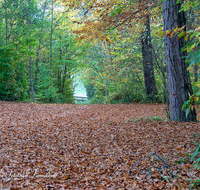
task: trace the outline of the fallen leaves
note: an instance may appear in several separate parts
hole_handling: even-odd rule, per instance
[[[186,157],[187,163],[175,163],[179,157],[191,152],[194,148],[193,141],[194,134],[199,132],[199,123],[185,123],[158,121],[145,119],[132,122],[136,118],[144,118],[150,115],[153,117],[158,115],[164,118],[164,109],[165,105],[141,104],[99,105],[50,105],[15,103],[16,104],[3,102],[0,106],[0,187],[4,188],[7,187],[15,189],[114,189],[176,189],[181,187],[187,189],[189,184],[184,181],[190,178],[199,177],[199,172],[194,170]],[[173,178],[169,179],[166,170],[162,178],[158,162],[155,167],[151,167],[153,163],[145,160],[141,163],[144,173],[135,172],[128,176],[128,172],[132,166],[140,160],[151,154],[153,151],[165,160],[171,166],[170,170],[177,172],[177,178]],[[147,171],[153,174],[149,177],[145,176]]]

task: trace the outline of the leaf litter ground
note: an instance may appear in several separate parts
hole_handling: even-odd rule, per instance
[[[183,123],[162,121],[160,117],[165,118],[165,105],[159,104],[129,104],[107,105],[48,105],[19,103],[1,102],[0,107],[0,187],[3,189],[107,189],[188,189],[189,182],[184,182],[188,179],[197,179],[199,176],[199,171],[195,170],[187,154],[191,154],[195,148],[194,142],[199,142],[198,136],[200,124],[191,122]]]

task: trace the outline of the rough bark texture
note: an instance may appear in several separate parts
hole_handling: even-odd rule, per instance
[[[141,40],[142,48],[143,66],[144,77],[145,83],[146,93],[149,98],[152,99],[155,97],[153,96],[157,94],[157,91],[156,84],[155,80],[153,63],[152,50],[151,38],[150,33],[150,23],[149,16],[147,16],[147,20],[145,26],[145,30],[142,35]]]
[[[195,109],[191,110],[186,118],[186,109],[182,110],[182,106],[189,98],[189,96],[193,94],[190,78],[187,69],[187,65],[185,61],[186,52],[181,52],[181,48],[185,46],[185,41],[184,37],[180,39],[176,35],[171,38],[165,34],[165,46],[166,62],[167,72],[168,86],[170,103],[171,115],[171,119],[175,121],[196,121],[196,113]],[[179,12],[181,4],[176,4],[176,0],[165,0],[163,3],[163,10],[164,30],[172,30],[177,26],[180,28],[186,24],[185,16],[183,11]]]

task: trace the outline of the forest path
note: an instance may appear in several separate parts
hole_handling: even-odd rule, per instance
[[[189,177],[197,178],[199,173],[192,170],[192,166],[190,162],[183,164],[174,164],[182,155],[183,159],[187,159],[186,153],[191,153],[194,149],[194,134],[200,132],[199,127],[199,123],[188,122],[188,123],[156,121],[154,116],[159,116],[164,118],[164,111],[165,105],[159,104],[127,104],[105,105],[44,105],[40,104],[12,103],[1,102],[0,105],[0,174],[0,187],[13,185],[22,189],[51,189],[96,189],[130,189],[135,186],[138,189],[148,188],[153,189],[154,187],[166,189],[174,188],[179,184],[188,188],[188,183],[184,183]],[[148,162],[144,160],[141,165],[137,170],[143,171],[152,166],[152,176],[146,178],[146,173],[140,174],[134,169],[129,177],[128,172],[132,165],[153,152],[163,157],[168,164],[171,164],[170,172],[174,172],[179,171],[178,177],[173,179],[169,183],[165,180],[161,180],[161,174],[155,171],[154,165],[155,159]],[[130,121],[141,117],[145,118],[134,122]],[[151,119],[145,119],[148,115]]]

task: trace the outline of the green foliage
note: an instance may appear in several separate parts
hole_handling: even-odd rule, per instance
[[[124,3],[123,5],[116,6],[113,12],[111,12],[109,16],[111,16],[112,18],[112,16],[120,14],[125,7]]]
[[[156,115],[158,116],[148,117],[143,117],[135,119],[132,119],[133,122],[146,121],[152,121],[156,122],[161,121],[165,121],[166,123],[166,120],[160,116]]]
[[[85,84],[86,92],[87,96],[89,100],[93,98],[95,93],[94,85],[92,84]]]
[[[50,66],[44,63],[40,63],[39,66],[39,71],[38,75],[40,76],[37,86],[37,90],[36,99],[37,100],[40,102],[47,102],[47,103],[51,102],[55,102],[56,96],[56,92],[57,90],[55,86],[54,85],[55,80],[50,78],[50,74],[49,76],[50,71],[48,67]]]
[[[190,181],[189,190],[195,189],[199,189],[200,187],[200,179],[193,180],[189,179],[191,180],[187,180]]]
[[[191,1],[185,1],[183,5],[182,6],[181,12],[182,11],[184,11],[182,10],[186,11],[190,10],[192,8],[196,10],[198,10],[198,8],[200,5],[200,4],[199,0],[193,0]],[[178,1],[175,3],[179,4],[177,3],[182,3],[182,0],[176,0]]]
[[[195,30],[190,30],[185,33],[184,32],[185,38],[185,40],[189,39],[188,43],[187,44],[184,48],[183,50],[187,51],[188,54],[186,58],[189,66],[188,70],[189,69],[200,66],[200,28],[199,26],[194,29]],[[194,109],[194,104],[199,105],[200,103],[199,99],[200,95],[199,91],[200,89],[200,81],[199,83],[198,81],[193,83],[193,88],[194,94],[190,97],[188,101],[187,101],[183,104],[182,109],[186,108],[186,117],[189,113],[190,109]],[[184,2],[184,4],[182,6],[182,10],[188,11],[188,10],[192,9],[196,11],[197,11],[196,15],[200,14],[198,13],[200,6],[200,2],[197,0],[193,0],[195,1],[190,1]],[[200,75],[198,73],[196,77],[199,78]]]
[[[27,84],[25,76],[20,73],[25,73],[24,65],[22,63],[14,64],[16,62],[14,62],[18,57],[12,47],[0,47],[0,66],[1,70],[0,75],[0,99],[3,100],[11,101],[15,100],[23,100],[27,98]]]
[[[73,20],[75,16],[70,13],[64,14],[56,9],[54,11],[52,49],[52,67],[50,71],[50,50],[49,46],[50,42],[51,22],[51,10],[50,1],[41,0],[43,1],[32,0],[28,1],[22,0],[9,0],[0,2],[0,16],[3,20],[0,24],[0,65],[2,69],[0,71],[0,99],[5,100],[31,100],[31,90],[30,74],[32,74],[33,87],[33,92],[37,101],[42,102],[47,102],[74,103],[73,96],[74,90],[72,76],[77,72],[82,70],[82,79],[87,91],[87,95],[92,103],[115,103],[148,102],[150,101],[146,95],[144,81],[142,58],[141,48],[137,41],[141,39],[141,33],[142,29],[141,25],[136,22],[133,28],[126,28],[126,31],[114,29],[105,32],[106,38],[101,38],[97,44],[92,44],[77,40],[78,34],[74,34],[70,31],[77,27]],[[189,53],[187,59],[191,62],[191,68],[194,64],[199,63],[200,56],[199,49],[199,29],[189,30],[187,35],[193,40],[185,47]],[[161,22],[151,24],[152,34],[152,43],[159,55],[160,62],[164,62],[164,45],[162,37],[158,37],[158,33],[162,30]],[[165,102],[163,94],[163,77],[160,73],[160,66],[154,63],[156,81],[158,93],[155,98],[154,102]],[[135,3],[131,0],[125,5],[117,5],[111,9],[108,15],[113,18],[118,15],[124,12],[126,6]],[[193,85],[195,94],[192,100],[184,105],[189,109],[193,107],[189,105],[198,94],[199,88],[198,89],[199,82]],[[198,7],[198,1],[193,1],[193,3],[186,2],[183,6],[184,10],[187,7]],[[106,98],[105,94],[105,81],[107,81],[108,87],[108,94]],[[32,73],[30,73],[29,64],[30,57],[32,62],[31,64]],[[165,63],[163,63],[164,76],[165,74]],[[184,31],[181,35],[185,35]]]
[[[186,45],[184,49],[187,50],[188,54],[188,56],[186,57],[189,63],[191,68],[194,64],[198,64],[196,65],[200,66],[200,27],[196,28],[198,29],[187,31],[187,32],[189,36],[189,39],[192,41]]]
[[[50,73],[49,65],[45,63],[40,63],[39,66],[38,71],[39,69],[38,75],[40,76],[39,79],[37,86],[37,89],[36,100],[40,102],[47,103],[72,103],[74,102],[73,93],[74,92],[72,84],[73,84],[73,80],[70,78],[65,78],[64,87],[60,92],[59,90],[59,86],[56,86],[57,80],[57,78],[50,77],[49,73]]]
[[[189,158],[183,158],[180,156],[179,155],[179,160],[178,160],[174,163],[181,164],[187,164],[188,162],[192,162],[195,170],[200,170],[200,143],[198,142],[200,134],[196,133],[194,136],[194,143],[197,148],[195,150],[192,154],[187,154],[187,157]],[[189,181],[190,183],[189,188],[190,190],[195,189],[199,189],[200,187],[200,178],[196,178],[198,179],[193,180],[195,179],[190,179],[186,180],[186,182]]]
[[[73,80],[71,78],[67,78],[65,81],[65,85],[64,85],[65,87],[63,92],[62,95],[63,96],[62,99],[63,100],[62,103],[74,103],[75,99],[74,101],[74,97],[73,94],[74,96],[74,91]]]
[[[192,161],[194,165],[194,169],[199,170],[200,170],[200,143],[199,143],[196,149],[192,155],[191,160]],[[190,181],[189,179],[190,183],[189,189],[199,189],[200,187],[200,178],[194,180],[190,179]]]
[[[59,11],[55,8],[54,15],[52,49],[52,66],[51,71],[49,61],[50,53],[49,46],[50,42],[51,22],[50,18],[51,14],[51,10],[50,1],[42,0],[43,1],[31,0],[27,1],[23,0],[9,0],[0,2],[0,16],[3,22],[0,23],[0,99],[5,100],[11,100],[28,101],[32,99],[31,94],[31,82],[30,75],[32,75],[33,91],[36,101],[46,103],[52,102],[67,103],[74,103],[73,92],[74,94],[73,79],[70,77],[75,73],[75,68],[81,65],[80,57],[84,56],[85,47],[88,46],[77,42],[76,36],[71,33],[71,21]],[[30,74],[30,63],[32,72]]]
[[[192,160],[194,164],[194,168],[199,170],[200,168],[200,164],[199,166],[200,162],[200,156],[199,158],[200,154],[200,142],[197,148],[193,154],[191,158],[191,162]]]
[[[126,49],[115,47],[114,46],[114,50],[110,50],[115,56],[116,62],[110,62],[110,64],[105,64],[109,58],[109,54],[99,58],[97,54],[93,61],[88,63],[88,67],[83,72],[82,80],[83,80],[88,93],[87,93],[89,98],[93,97],[91,103],[119,103],[142,102],[149,102],[148,98],[146,94],[145,89],[143,77],[143,72],[141,62],[142,62],[140,52],[136,51],[135,57],[139,56],[138,57],[135,64],[131,63],[129,58],[125,59],[123,57],[128,53]],[[161,87],[159,88],[156,102],[163,102],[163,90],[162,86],[163,86],[161,78],[159,74],[156,75],[157,85]],[[105,84],[107,80],[107,88],[108,96],[105,95],[106,88]],[[100,59],[100,62],[96,62],[95,59]],[[97,50],[100,46],[98,43]],[[105,49],[105,53],[107,54],[107,50]]]
[[[184,103],[182,107],[182,112],[186,107],[186,117],[187,117],[191,109],[192,111],[194,109],[194,105],[198,103],[196,102],[200,102],[198,101],[199,99],[200,93],[198,92],[196,92],[196,93],[188,98],[190,99],[185,102]]]

